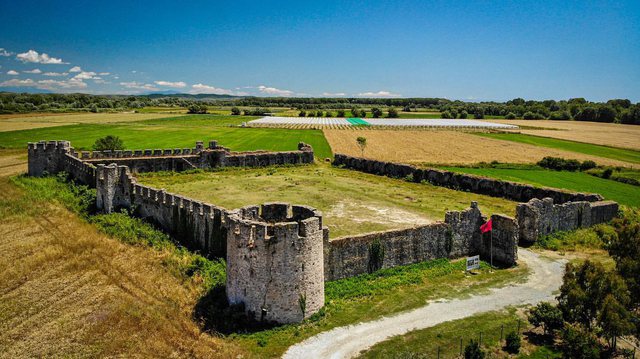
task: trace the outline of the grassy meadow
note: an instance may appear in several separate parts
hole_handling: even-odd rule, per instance
[[[220,144],[235,151],[264,150],[284,151],[297,149],[298,142],[311,143],[318,158],[332,157],[332,152],[321,131],[315,130],[294,130],[263,128],[244,128],[238,127],[242,122],[246,122],[256,117],[202,115],[182,116],[123,123],[83,124],[5,132],[0,132],[0,148],[26,148],[27,142],[35,142],[41,140],[69,140],[76,149],[90,149],[96,139],[109,135],[119,136],[124,142],[126,148],[131,149],[182,148],[194,146],[196,140],[218,140]]]
[[[640,206],[640,191],[639,187],[593,176],[585,173],[579,172],[557,171],[535,168],[482,168],[460,167],[442,167],[445,169],[450,170],[455,172],[466,173],[505,180],[529,184],[541,187],[551,187],[564,189],[581,192],[596,193],[600,194],[607,199],[616,201],[622,204],[636,207]]]
[[[212,172],[180,173],[148,173],[139,175],[138,180],[142,183],[231,209],[253,204],[275,201],[281,201],[312,206],[321,210],[324,216],[324,222],[330,229],[332,239],[341,236],[395,228],[402,228],[443,220],[446,210],[459,210],[467,208],[471,201],[478,201],[481,209],[486,213],[500,213],[515,215],[515,202],[503,199],[462,192],[426,184],[413,183],[334,167],[324,163],[311,165],[244,169],[231,168]]]

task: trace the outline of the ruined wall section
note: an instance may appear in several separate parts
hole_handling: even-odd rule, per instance
[[[468,209],[461,211],[448,211],[445,216],[445,221],[412,228],[371,233],[362,235],[344,237],[329,241],[325,238],[325,280],[336,280],[372,272],[379,269],[411,264],[441,258],[458,258],[466,256],[480,254],[484,260],[489,260],[489,252],[484,250],[480,228],[485,219],[474,201]],[[517,258],[517,224],[514,219],[504,216],[504,220],[514,227],[504,230],[505,226],[498,224],[499,237],[501,244],[494,247],[494,262],[507,266],[515,265]]]
[[[227,245],[227,296],[231,304],[243,304],[247,314],[256,320],[269,322],[290,323],[299,322],[317,312],[324,304],[323,233],[321,214],[312,208],[303,206],[291,206],[285,203],[271,203],[260,206],[250,206],[230,212],[225,221],[228,230]]]
[[[302,164],[313,163],[314,155],[312,147],[303,143],[299,143],[297,151],[272,152],[268,151],[232,152],[227,148],[218,145],[217,141],[210,141],[208,148],[204,148],[203,143],[198,141],[195,148],[177,149],[165,149],[126,151],[106,151],[82,152],[82,159],[87,162],[96,164],[101,163],[115,163],[119,165],[127,166],[135,173],[166,171],[174,171],[179,172],[192,169],[209,169],[223,167],[260,167],[273,165]]]
[[[517,265],[517,250],[519,238],[518,222],[513,218],[499,214],[495,214],[491,216],[492,226],[492,231],[482,234],[479,244],[479,252],[481,259],[489,263],[493,262],[494,265],[510,267]]]
[[[425,181],[434,185],[496,197],[500,197],[521,202],[526,202],[534,198],[552,198],[555,203],[561,203],[579,201],[595,202],[603,199],[602,195],[571,192],[567,192],[549,188],[538,188],[530,185],[500,180],[436,169],[421,169],[413,166],[353,157],[336,153],[333,165],[342,166],[363,172],[397,178],[405,178],[410,175],[414,182],[420,182]]]
[[[529,245],[534,243],[539,238],[560,231],[567,231],[591,226],[600,223],[608,222],[617,216],[619,208],[618,203],[611,201],[587,202],[584,201],[555,204],[553,198],[547,198],[543,199],[533,199],[526,203],[519,203],[516,210],[519,230],[520,243],[524,245]]]

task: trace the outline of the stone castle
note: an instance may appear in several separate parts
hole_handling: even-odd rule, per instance
[[[161,228],[186,247],[210,257],[225,257],[227,265],[226,293],[230,304],[243,304],[247,314],[255,320],[282,323],[300,322],[324,307],[324,282],[369,273],[375,270],[440,258],[457,258],[477,254],[486,259],[490,256],[489,241],[484,240],[479,228],[486,220],[475,202],[466,210],[446,212],[444,221],[405,229],[378,232],[329,240],[329,229],[322,224],[322,213],[310,207],[283,203],[269,203],[232,210],[195,200],[137,183],[135,173],[155,171],[182,171],[195,168],[242,167],[280,165],[302,165],[314,162],[313,148],[301,142],[297,151],[281,152],[233,152],[212,140],[206,149],[201,141],[194,148],[157,150],[76,152],[68,141],[43,141],[28,144],[29,175],[36,176],[66,172],[73,180],[97,188],[97,208],[108,213],[124,208]],[[334,165],[374,174],[402,178],[520,201],[515,218],[493,214],[493,261],[508,267],[516,264],[518,243],[530,244],[542,236],[563,230],[570,230],[608,221],[617,215],[618,203],[603,200],[600,195],[565,192],[437,170],[426,170],[410,166],[351,157],[336,154]]]

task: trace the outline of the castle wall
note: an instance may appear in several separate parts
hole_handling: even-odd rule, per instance
[[[299,322],[317,312],[324,304],[323,245],[323,232],[320,214],[310,207],[292,206],[282,203],[272,203],[259,206],[246,207],[229,213],[225,220],[228,228],[227,247],[227,296],[231,304],[243,303],[247,313],[256,320],[269,322],[290,323]]]
[[[485,249],[479,227],[484,223],[484,218],[474,201],[468,209],[461,211],[448,211],[445,217],[445,221],[412,228],[371,233],[362,235],[343,237],[331,241],[325,240],[325,280],[336,280],[372,272],[381,268],[388,268],[441,258],[458,258],[471,255],[480,254],[485,261],[490,259],[489,247]],[[495,263],[507,266],[515,265],[517,258],[517,224],[514,219],[504,216],[500,216],[493,250]]]
[[[517,250],[519,238],[518,222],[513,218],[499,214],[495,214],[491,216],[492,226],[492,231],[483,234],[479,243],[480,247],[479,252],[481,259],[490,262],[492,261],[494,265],[506,266],[509,267],[517,264]]]
[[[567,192],[549,188],[539,188],[529,185],[448,171],[435,169],[420,169],[409,165],[358,158],[340,154],[336,154],[333,164],[339,166],[363,172],[397,178],[405,178],[410,175],[415,183],[425,181],[437,186],[508,199],[521,202],[526,202],[534,198],[552,198],[555,203],[561,203],[579,201],[595,202],[604,199],[598,194],[591,194]]]
[[[516,210],[518,222],[520,243],[524,245],[533,244],[539,238],[560,231],[567,231],[587,227],[612,220],[618,214],[618,203],[611,201],[587,202],[584,201],[555,204],[553,198],[546,198],[542,200],[533,199],[526,203],[519,203]]]

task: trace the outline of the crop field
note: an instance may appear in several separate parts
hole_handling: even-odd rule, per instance
[[[265,126],[282,127],[287,128],[291,126],[326,127],[332,128],[339,127],[363,126],[382,127],[396,127],[399,129],[420,127],[435,128],[496,129],[507,129],[518,128],[513,125],[495,123],[475,120],[457,119],[437,119],[415,118],[408,119],[392,118],[373,118],[369,119],[357,118],[314,117],[272,117],[269,116],[248,122],[253,126]]]
[[[586,122],[582,121],[564,121],[542,120],[489,120],[492,122],[517,125],[524,127],[516,131],[525,134],[601,145],[640,150],[640,126],[611,123]],[[526,127],[534,127],[532,130]]]
[[[0,148],[26,148],[27,143],[41,140],[68,139],[76,149],[90,149],[96,139],[109,135],[119,136],[123,141],[126,148],[131,149],[179,148],[192,147],[197,140],[218,140],[220,144],[236,151],[265,150],[276,150],[281,151],[297,149],[298,142],[306,142],[313,146],[316,156],[320,158],[332,157],[332,152],[321,131],[317,130],[294,130],[263,128],[239,128],[240,123],[256,118],[252,117],[202,115],[189,115],[191,116],[173,117],[132,122],[101,124],[83,124],[6,132],[0,132]]]
[[[610,159],[622,161],[634,164],[640,164],[640,151],[605,146],[585,143],[530,135],[507,133],[480,133],[481,136],[499,140],[511,141],[524,144],[527,144],[559,150],[569,151],[586,155],[597,156]]]
[[[80,114],[50,114],[36,115],[30,114],[4,115],[0,116],[0,132],[12,131],[70,125],[73,124],[106,124],[128,122],[134,122],[155,119],[180,116],[175,114],[149,113],[148,114],[132,113],[100,113],[96,114],[88,113]]]
[[[363,156],[356,143],[356,138],[360,136],[366,137],[367,141],[364,157],[387,161],[409,163],[454,164],[470,164],[497,161],[505,163],[534,163],[546,156],[573,158],[581,160],[594,160],[597,164],[619,166],[634,166],[634,156],[620,157],[616,159],[599,156],[597,151],[588,154],[562,149],[542,146],[535,143],[522,143],[514,141],[502,140],[502,134],[486,134],[481,135],[457,131],[414,131],[368,130],[354,129],[350,130],[324,129],[324,134],[334,153],[340,153],[355,156]],[[507,134],[511,136],[523,136],[515,134]]]
[[[446,169],[457,172],[466,173],[512,181],[530,184],[541,187],[551,187],[571,190],[581,192],[599,193],[607,199],[613,200],[623,204],[636,207],[640,206],[640,187],[601,178],[580,172],[556,171],[540,169],[498,168],[478,168],[456,167],[443,167]]]
[[[307,205],[320,209],[324,215],[324,223],[330,228],[331,238],[347,235],[396,228],[403,228],[443,220],[446,210],[460,210],[468,207],[471,201],[477,200],[481,209],[490,213],[515,214],[515,203],[507,200],[457,191],[425,184],[419,184],[337,168],[324,164],[297,167],[277,167],[257,169],[227,169],[214,172],[182,174],[174,173],[153,173],[139,175],[139,182],[230,209],[267,202],[278,201]]]

